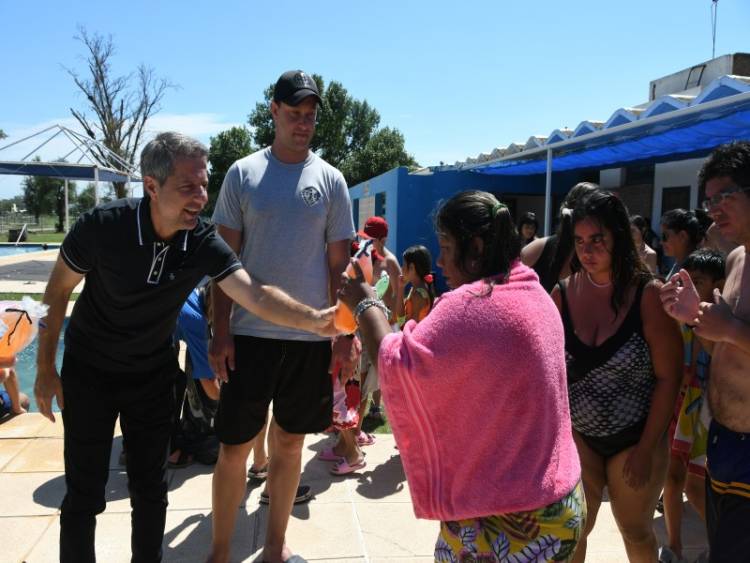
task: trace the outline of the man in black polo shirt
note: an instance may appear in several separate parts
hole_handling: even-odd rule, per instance
[[[178,368],[171,344],[177,315],[188,294],[207,274],[237,303],[272,322],[329,335],[333,332],[331,311],[317,311],[295,301],[278,289],[252,281],[228,245],[218,236],[213,225],[198,215],[207,201],[207,150],[200,142],[176,133],[162,133],[147,145],[140,156],[145,198],[119,200],[99,207],[81,216],[63,243],[43,300],[49,307],[46,329],[40,335],[35,396],[41,412],[53,422],[52,399],[55,395],[63,414],[67,492],[61,507],[60,561],[95,562],[94,542],[95,516],[105,510],[105,493],[114,426],[118,415],[128,453],[127,465],[132,511],[132,561],[160,561],[167,502],[167,452],[174,407],[173,383]],[[86,284],[74,308],[65,336],[65,354],[60,378],[54,364],[57,342],[70,293],[85,275]]]

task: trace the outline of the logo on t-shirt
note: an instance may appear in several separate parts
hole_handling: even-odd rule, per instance
[[[312,186],[310,186],[305,188],[301,191],[301,195],[306,204],[311,207],[318,203],[321,198],[321,194],[319,190]]]

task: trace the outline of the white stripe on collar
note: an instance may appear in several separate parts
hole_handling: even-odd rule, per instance
[[[142,201],[142,199],[140,199],[137,208],[136,218],[137,216],[137,225],[138,231],[139,245],[143,247],[143,241],[141,229],[140,212],[141,205]]]

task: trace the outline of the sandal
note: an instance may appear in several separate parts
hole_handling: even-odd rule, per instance
[[[343,456],[338,456],[340,455],[335,454],[333,447],[329,447],[324,449],[318,454],[317,458],[322,461],[330,461],[337,462],[343,459]]]
[[[167,466],[172,469],[178,469],[187,467],[193,464],[194,462],[193,456],[181,449],[177,460],[173,462],[168,460]]]
[[[262,482],[266,480],[268,476],[269,463],[267,463],[262,467],[257,469],[253,466],[249,467],[247,474],[247,478],[253,481]]]
[[[301,485],[297,487],[296,495],[294,501],[295,505],[307,502],[312,499],[312,494],[310,485]],[[267,491],[263,491],[260,496],[259,502],[262,504],[270,504],[270,499],[269,495]]]
[[[362,456],[356,463],[350,465],[346,459],[342,459],[331,468],[330,472],[335,475],[344,475],[352,473],[364,468],[366,466],[366,462]]]
[[[373,445],[376,441],[374,435],[368,433],[361,430],[357,438],[357,445],[361,447]]]

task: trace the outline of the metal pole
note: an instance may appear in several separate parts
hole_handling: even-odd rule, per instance
[[[545,236],[549,236],[551,231],[551,204],[552,156],[552,149],[548,147],[547,152],[546,174],[545,195],[545,211],[544,234]]]
[[[69,232],[69,181],[66,177],[65,182],[64,192],[65,208],[65,215],[64,232],[67,233]]]
[[[95,205],[96,207],[99,203],[98,187],[99,181],[99,174],[98,167],[94,166],[94,187]]]

